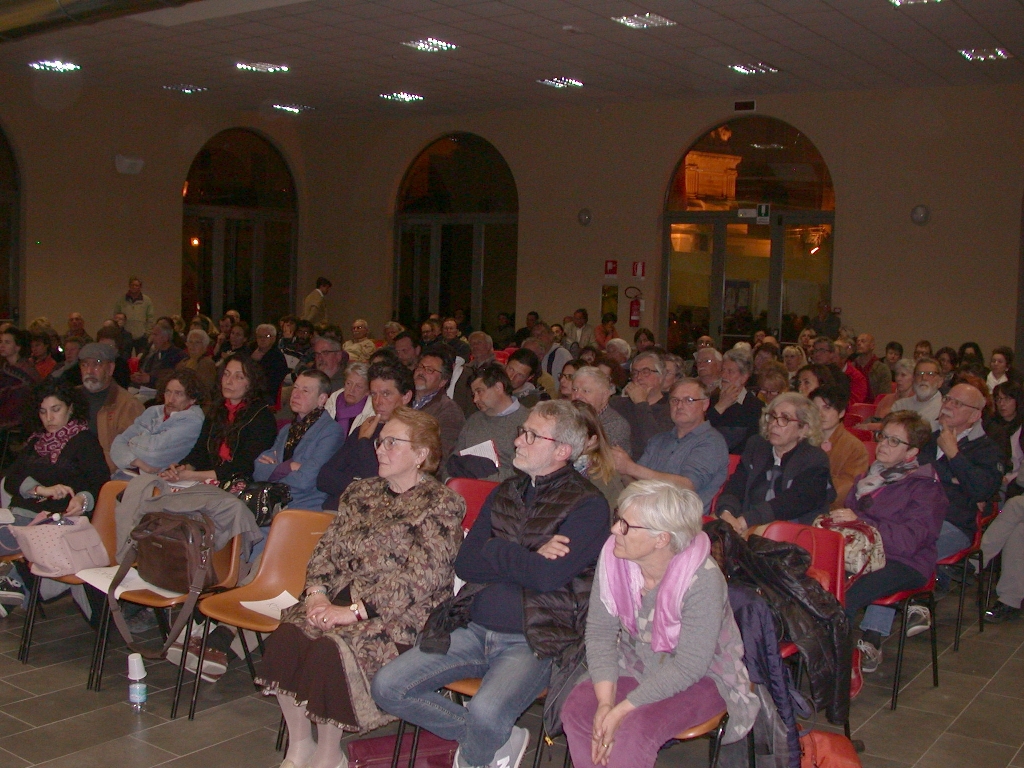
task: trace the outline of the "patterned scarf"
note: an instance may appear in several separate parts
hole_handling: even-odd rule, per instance
[[[856,485],[856,498],[859,499],[874,492],[883,486],[895,483],[901,480],[919,467],[919,463],[916,459],[888,468],[884,467],[881,462],[875,461],[869,468],[868,472]]]
[[[32,437],[36,439],[34,446],[38,455],[49,460],[51,464],[55,464],[65,446],[72,437],[88,429],[88,423],[82,420],[72,420],[55,432],[42,431],[33,434]]]
[[[235,420],[237,414],[246,408],[248,404],[246,400],[240,400],[237,404],[233,405],[225,399],[224,404],[227,415],[227,424],[232,424]],[[221,443],[218,450],[218,457],[224,462],[230,462],[232,458],[232,451],[225,438]]]
[[[319,419],[324,412],[324,407],[318,407],[301,419],[296,417],[290,426],[285,446],[282,463],[290,460],[297,446],[307,432]]]

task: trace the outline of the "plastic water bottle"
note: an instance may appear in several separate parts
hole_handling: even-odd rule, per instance
[[[134,712],[143,712],[147,699],[147,685],[144,680],[147,674],[141,654],[133,653],[128,656],[129,702]]]

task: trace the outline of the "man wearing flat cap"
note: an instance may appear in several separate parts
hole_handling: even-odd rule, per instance
[[[96,434],[103,449],[105,458],[112,473],[117,469],[110,456],[110,448],[115,438],[133,424],[144,410],[143,404],[113,380],[117,350],[109,344],[95,342],[84,345],[79,354],[79,364],[82,380],[82,390],[89,404],[89,428]]]

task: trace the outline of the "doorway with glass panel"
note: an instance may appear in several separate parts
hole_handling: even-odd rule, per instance
[[[792,126],[768,117],[746,117],[723,123],[695,143],[679,166],[670,189],[664,219],[663,324],[671,351],[692,356],[698,337],[709,334],[720,348],[727,349],[738,341],[749,341],[756,331],[763,330],[785,343],[797,341],[798,332],[816,316],[819,302],[830,303],[834,220],[834,197],[828,168],[812,143]]]
[[[459,133],[446,136],[430,144],[409,167],[399,192],[396,216],[396,252],[393,314],[405,327],[419,330],[419,323],[432,313],[448,318],[461,309],[472,328],[493,331],[499,313],[514,314],[516,301],[518,196],[512,173],[498,151],[485,140],[472,134]]]

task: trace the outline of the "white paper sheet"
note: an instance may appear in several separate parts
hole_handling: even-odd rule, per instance
[[[176,597],[182,594],[159,588],[143,580],[135,568],[131,567],[114,595],[119,598],[124,592],[129,591],[147,589],[164,597]],[[109,591],[109,587],[118,570],[118,565],[99,568],[84,569],[74,575],[105,593]]]
[[[460,456],[476,456],[485,458],[491,460],[496,466],[500,468],[500,462],[495,444],[493,440],[488,440],[462,450],[459,453]]]
[[[270,599],[259,601],[240,601],[241,605],[248,609],[279,621],[283,611],[299,602],[297,598],[292,595],[287,591],[283,591],[279,596]]]

